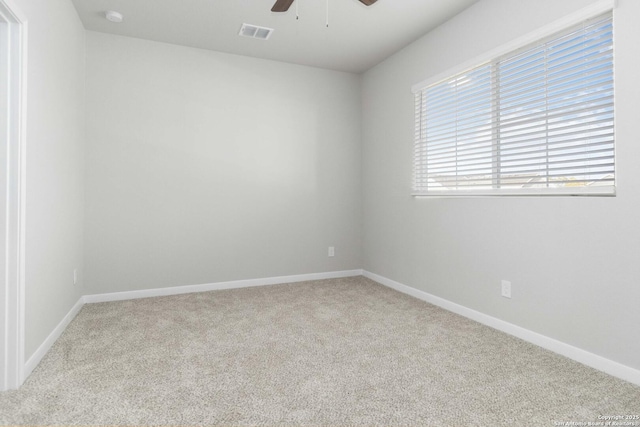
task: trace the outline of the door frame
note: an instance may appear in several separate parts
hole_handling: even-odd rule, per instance
[[[1,99],[5,100],[0,108],[4,120],[0,120],[0,171],[0,210],[0,246],[0,355],[0,391],[19,388],[24,381],[25,343],[25,182],[26,128],[26,97],[27,19],[11,0],[0,0],[0,77],[3,81],[0,90]]]

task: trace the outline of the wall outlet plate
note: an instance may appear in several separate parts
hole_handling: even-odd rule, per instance
[[[511,283],[510,281],[502,280],[501,285],[501,295],[506,298],[511,298]]]

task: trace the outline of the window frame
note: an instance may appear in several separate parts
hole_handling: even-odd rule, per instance
[[[515,53],[589,20],[604,14],[614,12],[616,5],[616,0],[600,0],[587,7],[490,51],[482,55],[416,84],[411,87],[413,95],[419,94],[429,87],[452,78],[471,69],[474,69],[484,64],[490,64],[508,55]],[[511,189],[499,188],[475,190],[427,191],[416,191],[415,153],[412,149],[413,164],[414,169],[412,185],[412,197],[475,197],[498,196],[535,196],[539,197],[554,196],[615,196],[618,179],[616,175],[613,185],[608,186],[547,188],[523,188]],[[417,120],[425,118],[416,116],[416,126],[422,126]],[[613,119],[615,129],[615,112],[616,108],[614,103]],[[615,33],[612,41],[615,47]],[[614,145],[614,164],[616,150]],[[615,49],[613,53],[615,63]],[[418,132],[418,128],[413,131]],[[416,145],[414,140],[414,150]]]

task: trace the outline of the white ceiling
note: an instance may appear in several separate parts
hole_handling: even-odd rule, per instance
[[[368,8],[356,0],[329,0],[329,28],[325,26],[327,0],[296,0],[287,13],[274,13],[270,11],[274,0],[73,0],[86,29],[254,57],[357,73],[365,71],[479,0],[380,0]],[[275,32],[268,41],[239,37],[238,33],[243,23],[274,28]],[[124,14],[124,23],[112,24],[103,17],[106,10],[114,10]],[[299,9],[299,20],[296,20],[296,1]]]

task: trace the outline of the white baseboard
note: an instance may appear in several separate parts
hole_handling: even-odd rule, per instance
[[[640,386],[640,371],[622,364],[535,332],[471,309],[387,278],[364,270],[363,275],[368,278],[388,287],[478,322],[516,337],[551,351],[608,374]]]
[[[190,285],[142,290],[90,295],[86,295],[84,298],[85,303],[96,303],[164,296],[220,290],[272,285],[317,280],[358,276],[362,275],[362,270],[349,270],[345,271],[341,271],[295,275],[255,279],[242,280],[195,285]]]
[[[21,384],[31,374],[66,328],[80,311],[84,304],[84,299],[82,296],[49,335],[25,364],[23,371],[24,378],[22,379]]]

